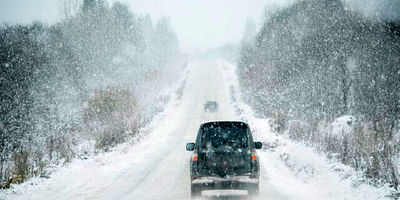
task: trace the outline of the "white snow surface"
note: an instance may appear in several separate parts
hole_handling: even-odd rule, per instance
[[[185,151],[185,142],[193,142],[200,124],[205,121],[218,120],[243,120],[248,122],[253,132],[255,140],[262,141],[265,147],[257,152],[261,163],[260,199],[384,199],[389,190],[385,188],[376,188],[365,184],[351,168],[330,160],[323,155],[301,144],[293,142],[286,138],[275,134],[270,128],[270,119],[256,118],[251,108],[241,101],[237,77],[235,72],[236,67],[224,60],[197,60],[189,64],[164,111],[157,115],[142,133],[142,140],[121,145],[112,152],[100,154],[86,160],[76,160],[54,172],[49,179],[34,178],[20,185],[15,185],[13,190],[2,191],[6,199],[36,200],[43,199],[49,200],[78,199],[190,199],[189,159],[192,153]],[[218,101],[219,109],[216,113],[204,113],[203,104],[209,99]],[[219,191],[206,191],[203,198],[215,195],[221,195]],[[229,195],[229,191],[222,191],[223,195]]]

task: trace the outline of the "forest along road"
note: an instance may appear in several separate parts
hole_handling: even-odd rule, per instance
[[[189,159],[192,153],[185,150],[186,142],[194,142],[200,124],[205,121],[216,120],[231,120],[236,118],[230,100],[229,92],[224,85],[221,74],[222,70],[215,61],[195,61],[188,66],[182,86],[177,92],[177,98],[168,104],[162,115],[165,115],[148,135],[142,141],[131,146],[124,152],[113,152],[85,161],[76,161],[52,175],[51,179],[26,189],[23,193],[11,196],[12,199],[108,199],[190,199]],[[205,112],[203,105],[207,100],[216,100],[219,105],[218,112],[212,113]]]
[[[162,113],[156,116],[154,120],[150,123],[142,141],[136,143],[132,145],[126,144],[121,145],[111,152],[100,154],[86,160],[76,160],[52,174],[50,179],[46,180],[37,178],[17,186],[15,193],[9,195],[7,199],[36,200],[91,199],[118,200],[122,199],[131,200],[161,200],[190,199],[189,159],[192,153],[185,150],[186,142],[194,142],[200,124],[206,121],[217,120],[237,120],[245,115],[236,116],[234,106],[238,106],[240,96],[230,97],[238,87],[236,77],[234,73],[235,66],[223,60],[203,60],[190,62],[174,94]],[[388,194],[384,191],[380,192],[371,186],[365,185],[354,186],[351,180],[340,176],[332,169],[332,165],[326,162],[326,158],[318,155],[307,149],[275,135],[271,131],[267,121],[253,118],[249,120],[250,127],[253,131],[254,139],[267,142],[275,139],[281,145],[272,150],[262,150],[258,151],[261,166],[260,183],[260,194],[259,199],[385,199],[382,194]],[[204,112],[204,103],[209,100],[218,102],[218,112]],[[228,195],[240,195],[244,192],[233,193],[229,192],[217,193],[208,191],[203,193],[203,197],[217,194]],[[290,159],[286,163],[282,161],[282,154]],[[235,99],[236,103],[230,101]]]

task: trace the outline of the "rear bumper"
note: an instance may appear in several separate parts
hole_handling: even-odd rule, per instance
[[[207,190],[226,189],[237,189],[246,190],[251,189],[255,187],[258,187],[259,181],[258,179],[250,178],[247,176],[236,176],[234,177],[229,178],[211,177],[200,177],[192,181],[192,187],[196,187],[197,190]]]

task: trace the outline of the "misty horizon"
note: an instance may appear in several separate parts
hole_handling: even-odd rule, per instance
[[[165,17],[169,18],[172,26],[178,37],[182,51],[188,53],[200,53],[210,49],[220,47],[226,44],[231,44],[238,45],[242,37],[246,21],[250,20],[254,20],[258,28],[262,22],[260,20],[263,16],[266,10],[277,10],[300,0],[275,0],[269,1],[259,0],[249,1],[245,3],[239,0],[229,1],[224,0],[218,1],[207,0],[205,1],[193,1],[189,2],[184,0],[166,1],[168,0],[155,0],[151,1],[143,0],[138,1],[120,1],[128,5],[134,13],[144,16],[148,15],[154,20]],[[0,22],[13,24],[18,23],[28,24],[37,21],[52,24],[59,22],[64,18],[63,7],[63,0],[40,0],[36,1],[22,0],[18,1],[2,0],[0,3]],[[400,16],[400,1],[383,0],[377,1],[370,0],[366,2],[359,0],[348,0],[344,3],[349,6],[349,8],[366,16],[383,20],[397,20]],[[108,3],[118,2],[118,0],[107,0]]]

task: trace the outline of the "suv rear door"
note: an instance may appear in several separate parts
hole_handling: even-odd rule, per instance
[[[248,125],[242,122],[211,122],[203,124],[200,128],[197,140],[199,163],[198,161],[199,169],[199,176],[217,176],[221,177],[243,175],[251,174],[252,166],[251,158],[253,146],[253,142]]]

